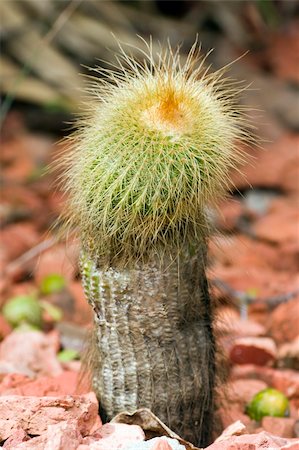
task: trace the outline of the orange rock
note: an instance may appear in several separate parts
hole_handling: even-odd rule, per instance
[[[275,343],[272,339],[264,337],[244,337],[236,340],[230,352],[230,358],[233,363],[240,364],[254,364],[262,366],[267,365],[272,365],[276,358],[277,352]]]
[[[280,304],[271,315],[271,317],[268,331],[275,341],[279,343],[284,343],[287,341],[289,342],[295,339],[299,334],[299,294],[296,298],[285,303]]]
[[[287,438],[293,438],[294,436],[294,432],[295,418],[275,417],[265,416],[267,417],[263,417],[262,422],[262,426],[264,430],[269,432],[275,435]]]

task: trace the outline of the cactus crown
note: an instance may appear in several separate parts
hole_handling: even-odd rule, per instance
[[[85,114],[78,123],[78,129],[71,140],[71,151],[64,157],[67,166],[65,185],[69,195],[66,223],[75,224],[79,229],[83,247],[96,257],[110,264],[117,262],[127,264],[133,260],[146,258],[153,252],[160,254],[167,248],[180,250],[189,244],[195,247],[207,235],[206,205],[216,202],[225,192],[230,185],[228,173],[242,159],[236,147],[236,140],[246,140],[242,115],[235,105],[240,89],[229,79],[223,77],[224,69],[211,74],[204,68],[204,58],[200,58],[197,42],[193,45],[185,62],[181,64],[178,50],[174,52],[170,46],[156,55],[150,42],[142,53],[144,60],[142,64],[125,52],[121,46],[117,56],[118,68],[109,70],[99,68],[93,69],[101,73],[101,78],[91,82],[89,91],[92,95]]]

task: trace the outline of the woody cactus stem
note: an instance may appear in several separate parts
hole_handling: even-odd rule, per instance
[[[145,406],[151,408],[158,417],[178,433],[194,442],[208,443],[213,423],[213,392],[215,372],[214,353],[214,340],[211,319],[211,307],[205,274],[205,259],[200,250],[195,254],[187,253],[174,260],[165,259],[162,267],[160,261],[154,260],[146,264],[138,265],[133,269],[125,269],[121,271],[111,268],[102,272],[86,255],[82,256],[81,265],[85,292],[95,312],[95,329],[98,353],[97,366],[94,379],[94,387],[109,417],[124,410],[133,410]]]
[[[228,173],[241,159],[235,147],[235,139],[245,139],[246,135],[242,130],[243,119],[234,104],[239,90],[223,77],[223,70],[210,75],[203,68],[204,59],[198,59],[196,43],[192,48],[184,64],[180,63],[179,53],[168,47],[155,57],[151,43],[142,54],[144,65],[127,55],[120,45],[119,70],[96,69],[103,76],[90,84],[93,97],[72,141],[72,151],[66,155],[66,188],[69,194],[66,223],[76,225],[81,236],[82,248],[81,270],[86,295],[95,312],[95,350],[93,380],[102,407],[110,417],[123,410],[132,411],[139,407],[148,407],[177,432],[197,444],[205,445],[209,442],[214,404],[213,393],[215,374],[215,350],[212,326],[212,310],[205,273],[206,259],[206,241],[209,231],[206,209],[224,195],[229,184]]]

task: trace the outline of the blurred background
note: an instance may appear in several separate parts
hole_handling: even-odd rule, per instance
[[[204,54],[213,48],[207,59],[212,71],[236,59],[228,74],[236,80],[244,80],[252,86],[244,93],[243,102],[253,107],[249,112],[261,140],[263,149],[248,149],[256,160],[244,169],[248,181],[236,176],[233,198],[222,203],[215,221],[223,236],[210,241],[210,280],[215,289],[215,298],[222,301],[221,308],[226,308],[226,301],[235,301],[229,312],[236,324],[240,317],[259,323],[259,334],[269,336],[279,346],[292,343],[298,336],[299,244],[298,240],[299,144],[299,2],[289,0],[207,1],[185,0],[172,1],[28,0],[0,0],[1,63],[0,68],[1,111],[1,228],[0,257],[1,270],[0,287],[1,298],[0,339],[10,334],[13,328],[29,326],[47,331],[59,330],[58,349],[74,351],[61,358],[76,359],[87,327],[91,324],[91,314],[83,294],[78,268],[78,246],[71,236],[68,242],[58,242],[53,226],[63,208],[63,195],[58,186],[59,171],[49,172],[48,167],[63,147],[58,141],[69,134],[72,122],[84,96],[84,74],[90,73],[86,67],[107,66],[117,48],[115,37],[133,47],[141,46],[138,36],[164,44],[168,38],[173,46],[181,45],[183,54],[188,52],[197,35]],[[297,357],[281,357],[279,364],[299,367],[298,338]],[[233,340],[231,331],[227,348],[231,349]],[[277,365],[278,355],[270,358]]]
[[[151,35],[155,44],[158,40],[163,44],[168,38],[173,46],[181,44],[183,53],[189,50],[198,34],[204,53],[214,48],[208,60],[214,70],[247,53],[242,59],[232,66],[231,75],[250,82],[254,91],[247,92],[248,102],[265,110],[264,121],[270,135],[278,133],[281,125],[296,129],[298,124],[294,108],[298,99],[295,95],[298,85],[298,17],[299,5],[297,1],[272,0],[212,1],[180,0],[174,1],[152,0],[148,1],[46,0],[2,0],[0,5],[2,52],[1,68],[2,120],[12,107],[24,112],[27,127],[54,132],[65,133],[63,124],[80,105],[84,80],[80,74],[88,72],[84,66],[105,65],[101,60],[111,61],[117,44],[113,34],[121,41],[137,47],[141,45],[137,34],[148,40]]]

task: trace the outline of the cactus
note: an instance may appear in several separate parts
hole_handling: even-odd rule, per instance
[[[156,55],[150,42],[143,53],[143,65],[124,51],[122,45],[117,56],[118,70],[96,69],[102,76],[89,84],[92,97],[71,141],[71,150],[65,158],[66,165],[65,186],[68,193],[66,224],[77,226],[82,245],[81,270],[85,294],[95,313],[95,348],[93,354],[93,385],[108,418],[123,410],[132,411],[140,407],[148,407],[179,434],[197,444],[207,445],[210,439],[214,406],[215,362],[215,347],[212,324],[212,308],[205,271],[209,227],[206,208],[217,203],[230,186],[228,174],[242,158],[236,147],[236,140],[246,140],[242,115],[235,104],[240,90],[224,77],[224,69],[210,75],[204,68],[205,58],[200,58],[197,43],[193,45],[183,65],[180,60],[179,51],[173,51],[170,46]]]

